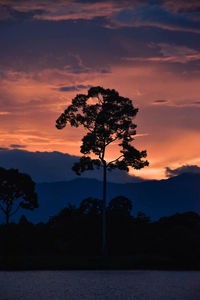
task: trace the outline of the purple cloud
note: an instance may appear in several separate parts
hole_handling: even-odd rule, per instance
[[[165,8],[158,5],[141,5],[131,9],[126,9],[122,10],[113,17],[112,22],[114,27],[128,26],[133,27],[147,26],[152,27],[157,27],[169,30],[184,31],[200,33],[200,22],[194,20],[188,15],[184,15],[167,11]]]
[[[185,173],[196,173],[200,174],[200,167],[196,165],[184,165],[178,168],[172,169],[168,167],[166,167],[166,176],[169,178]]]
[[[64,86],[59,88],[58,90],[62,92],[66,92],[77,91],[84,89],[87,89],[91,87],[91,85],[75,85],[73,86]]]
[[[27,146],[26,145],[12,144],[11,143],[10,148],[15,149],[26,148]]]

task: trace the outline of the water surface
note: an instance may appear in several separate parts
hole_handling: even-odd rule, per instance
[[[139,300],[169,300],[173,299],[178,300],[196,300],[200,299],[200,271],[21,271],[17,272],[0,272],[0,300],[77,300],[81,299],[94,300]]]

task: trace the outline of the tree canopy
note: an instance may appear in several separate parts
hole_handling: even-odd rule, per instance
[[[98,169],[102,163],[109,170],[116,168],[128,171],[130,166],[131,167],[138,169],[148,165],[147,161],[142,159],[146,157],[146,150],[141,151],[137,150],[131,143],[134,139],[133,136],[136,135],[136,124],[133,123],[133,116],[134,118],[139,110],[133,106],[132,102],[129,98],[121,97],[117,91],[103,88],[98,86],[90,88],[87,95],[79,94],[72,100],[72,102],[56,121],[56,127],[59,129],[63,129],[67,123],[74,127],[82,126],[89,132],[82,138],[81,153],[85,155],[74,165],[73,169],[78,175],[87,170],[93,170],[96,166]],[[106,147],[115,141],[119,141],[120,151],[121,152],[120,156],[106,163],[105,159]],[[92,159],[88,155],[92,153],[97,155],[99,159]]]
[[[35,184],[29,175],[21,173],[16,169],[5,169],[0,166],[0,209],[6,216],[6,223],[8,224],[11,216],[13,215],[21,208],[33,210],[33,209],[38,207],[37,196],[35,189]]]
[[[119,215],[130,216],[132,208],[132,204],[131,200],[126,197],[122,196],[118,196],[114,198],[109,202],[108,208],[108,212],[112,213],[113,214]]]
[[[80,211],[80,213],[90,215],[100,215],[102,212],[102,201],[98,199],[90,197],[89,197],[85,199],[81,202],[79,209]]]

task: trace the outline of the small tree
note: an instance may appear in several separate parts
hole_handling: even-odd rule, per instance
[[[142,159],[146,157],[146,151],[140,151],[131,145],[134,135],[136,135],[136,126],[132,121],[133,117],[135,117],[139,109],[134,108],[131,100],[128,98],[121,97],[117,91],[103,88],[101,87],[93,87],[88,90],[87,95],[83,94],[78,94],[72,101],[72,102],[56,121],[56,127],[59,129],[63,129],[67,123],[74,127],[83,126],[87,131],[86,135],[82,138],[81,153],[85,155],[81,157],[79,162],[75,163],[72,169],[79,175],[86,170],[92,170],[96,167],[98,168],[103,167],[103,226],[102,249],[104,255],[106,252],[106,192],[107,170],[117,169],[129,171],[129,167],[140,169],[148,165],[147,161]],[[109,161],[106,158],[106,150],[108,146],[116,141],[121,149],[118,157],[113,160]],[[96,155],[98,158],[94,159],[89,156],[88,155],[92,154]]]
[[[10,217],[17,213],[20,208],[23,208],[32,210],[38,207],[37,196],[35,189],[35,184],[29,175],[21,173],[16,169],[5,169],[0,167],[0,210],[5,214],[6,218],[6,224],[9,224]]]
[[[102,214],[102,201],[98,199],[90,197],[89,197],[85,199],[80,203],[79,211],[80,209],[81,214],[97,216]]]
[[[132,208],[132,204],[131,200],[126,197],[122,196],[118,196],[114,198],[109,202],[108,208],[108,212],[112,213],[111,214],[127,216],[130,216]]]

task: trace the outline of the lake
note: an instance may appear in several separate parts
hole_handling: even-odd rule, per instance
[[[145,271],[139,270],[137,271],[32,271],[0,272],[0,300],[75,300],[79,299],[96,300],[130,300],[134,299],[145,300],[169,300],[173,299],[180,300],[196,300],[200,299],[200,271]]]

